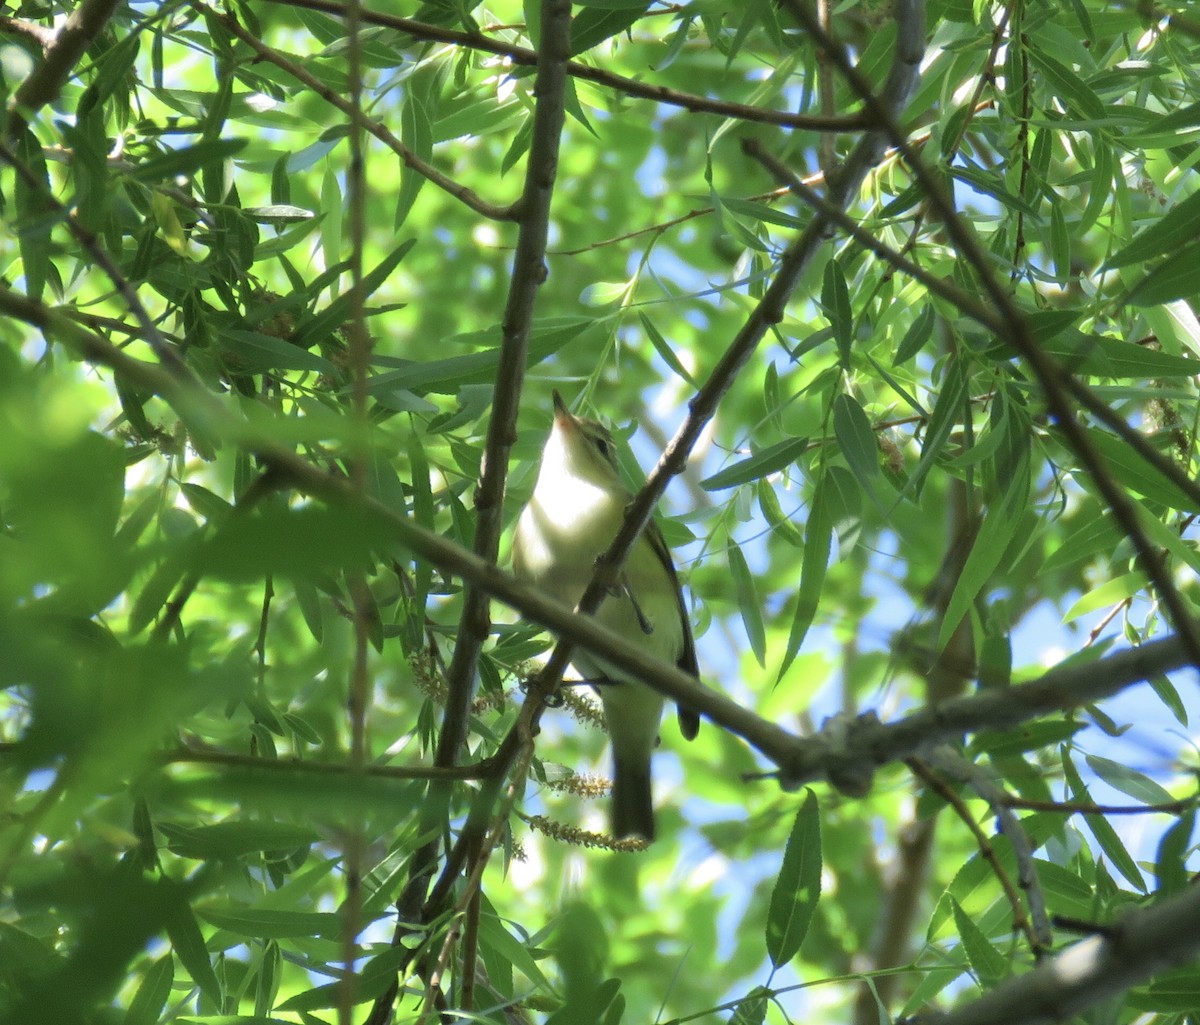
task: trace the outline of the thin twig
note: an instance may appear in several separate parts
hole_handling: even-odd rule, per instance
[[[500,221],[511,220],[513,216],[511,207],[495,205],[483,199],[471,189],[455,181],[412,151],[383,124],[367,117],[361,109],[326,85],[295,61],[263,43],[247,30],[231,15],[219,13],[205,7],[206,16],[214,18],[233,34],[252,48],[257,56],[287,72],[308,89],[346,115],[354,125],[368,132],[394,152],[410,168],[475,212],[487,218]],[[370,20],[364,11],[363,21]],[[338,13],[346,13],[342,7]]]
[[[1053,935],[1046,909],[1045,898],[1033,859],[1033,848],[1026,831],[1005,800],[1007,793],[989,778],[980,767],[969,761],[947,744],[932,746],[924,758],[934,767],[970,788],[987,803],[999,820],[1002,833],[1008,839],[1017,865],[1018,883],[1025,892],[1029,913],[1027,933],[1035,958],[1040,960],[1053,946]],[[1025,916],[1019,913],[1019,901],[1013,923],[1026,930]]]
[[[1018,893],[989,838],[983,831],[963,799],[953,788],[948,785],[921,760],[915,759],[905,759],[905,765],[930,789],[945,801],[974,836],[981,855],[990,866],[1003,891],[1012,911],[1014,930],[1022,932],[1033,949],[1039,949],[1039,942],[1033,930]]]
[[[576,61],[566,63],[567,74],[636,97],[683,108],[695,113],[712,113],[743,121],[776,125],[796,129],[848,132],[865,128],[868,123],[862,115],[828,117],[765,109],[753,105],[719,100],[649,84]],[[538,62],[537,50],[510,44],[486,35],[461,31],[380,12],[364,12],[363,21],[388,27],[422,40],[450,44],[503,56],[517,66],[536,67]],[[345,16],[344,4],[330,0],[270,0],[280,5],[320,11],[337,16]]]

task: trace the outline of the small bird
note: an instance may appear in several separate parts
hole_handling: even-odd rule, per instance
[[[613,437],[597,421],[574,416],[555,390],[553,426],[544,448],[534,492],[516,523],[512,559],[515,573],[565,604],[575,607],[593,575],[597,561],[616,536],[633,496],[620,480]],[[596,687],[603,704],[613,752],[612,831],[618,839],[633,835],[652,841],[655,831],[651,784],[651,755],[657,743],[664,698],[657,692],[592,652],[577,648],[571,660],[582,676]],[[604,625],[692,675],[698,676],[694,639],[672,557],[656,524],[651,522],[640,535],[622,569],[618,588],[605,599],[595,617]],[[691,740],[698,732],[699,718],[694,711],[680,707],[678,713],[682,735]]]

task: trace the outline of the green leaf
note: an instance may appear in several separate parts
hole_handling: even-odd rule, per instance
[[[830,486],[823,478],[816,487],[806,523],[800,581],[793,618],[783,661],[776,677],[777,685],[797,655],[816,613],[824,583],[831,551],[834,519],[831,510],[833,502],[828,492]]]
[[[674,351],[649,318],[643,313],[639,313],[639,319],[647,335],[656,351],[672,371],[691,386],[697,388],[698,384],[680,361]]]
[[[899,344],[892,362],[894,366],[899,366],[906,362],[922,350],[931,336],[935,318],[935,312],[932,304],[926,304],[921,309],[909,327]]]
[[[1169,1020],[1184,1020],[1195,1013],[1195,1009],[1200,1005],[1200,971],[1193,965],[1188,967],[1166,972],[1158,977],[1147,987],[1132,990],[1124,996],[1125,1003],[1132,1009],[1143,1012],[1155,1012],[1176,1016]]]
[[[964,404],[967,393],[967,382],[961,358],[954,357],[947,365],[941,388],[926,428],[920,460],[905,486],[905,492],[911,490],[919,496],[925,480],[939,458],[943,457],[945,446],[964,413]]]
[[[223,990],[212,967],[199,925],[182,888],[173,884],[164,892],[168,899],[163,902],[163,912],[166,919],[166,929],[176,955],[185,969],[207,999],[215,1006],[221,1006]]]
[[[1148,463],[1128,444],[1115,436],[1100,430],[1089,430],[1087,434],[1090,443],[1102,457],[1104,466],[1117,482],[1125,488],[1151,501],[1185,512],[1200,512],[1200,504],[1165,476],[1155,467]]]
[[[1191,377],[1200,374],[1200,360],[1184,357],[1127,341],[1106,336],[1085,334],[1077,331],[1066,330],[1051,338],[1040,340],[1040,344],[1046,353],[1054,357],[1072,374],[1121,379],[1143,380],[1148,377],[1160,378]]]
[[[227,327],[222,330],[218,337],[221,345],[237,359],[236,368],[239,372],[257,373],[266,370],[308,370],[334,377],[338,377],[336,369],[328,360],[284,339],[254,331],[243,330]]]
[[[382,996],[395,982],[396,975],[411,958],[412,952],[402,945],[390,946],[369,960],[355,980],[353,993],[357,1003],[372,1001]],[[305,1012],[334,1008],[341,1005],[346,995],[345,982],[338,981],[304,990],[281,1003],[274,1009],[278,1012]]]
[[[794,437],[759,450],[751,456],[727,467],[700,482],[700,486],[707,491],[721,490],[760,479],[790,466],[808,447],[808,438]]]
[[[853,336],[853,315],[846,279],[838,261],[834,258],[827,262],[824,269],[821,302],[822,308],[831,326],[838,348],[841,366],[845,369],[849,369]]]
[[[1102,815],[1085,815],[1084,821],[1100,847],[1120,874],[1139,892],[1146,893],[1146,885],[1142,873],[1126,849],[1108,820]],[[1064,777],[1073,801],[1082,804],[1091,804],[1095,803],[1072,762],[1068,747],[1061,748],[1061,761],[1064,771]]]
[[[1088,755],[1085,760],[1094,773],[1110,786],[1128,795],[1138,801],[1148,804],[1168,804],[1174,802],[1175,798],[1161,786],[1148,777],[1127,765],[1116,762],[1098,755]]]
[[[760,478],[755,485],[760,510],[776,535],[793,547],[799,549],[803,547],[803,536],[793,522],[783,511],[773,485],[764,478]]]
[[[1147,681],[1163,703],[1181,726],[1187,727],[1189,723],[1187,707],[1177,690],[1168,677],[1161,675],[1151,676]]]
[[[727,551],[727,557],[737,593],[737,599],[742,620],[753,653],[760,666],[765,665],[765,652],[766,642],[761,603],[754,581],[745,558],[736,542],[731,541]]]
[[[376,363],[383,365],[399,365],[399,369],[372,376],[369,385],[370,394],[378,395],[387,391],[406,390],[421,395],[429,393],[454,395],[465,385],[492,382],[502,354],[499,347],[438,360],[426,360],[375,359]],[[595,325],[595,318],[548,318],[534,324],[529,345],[529,365],[534,365],[559,350]],[[499,327],[483,332],[477,332],[442,341],[441,346],[446,348],[488,337],[495,339],[500,337]]]
[[[149,965],[128,1007],[124,1020],[123,1025],[154,1025],[159,1019],[170,995],[174,972],[173,957],[169,953]]]
[[[730,1025],[763,1025],[772,992],[764,986],[756,986],[745,996],[740,999],[730,1020]]]
[[[812,789],[807,789],[804,802],[798,812],[785,848],[782,866],[772,891],[766,931],[767,951],[773,965],[778,968],[790,962],[796,954],[806,934],[820,897],[822,861],[820,819],[817,798]]]
[[[297,336],[305,348],[311,348],[326,340],[349,320],[351,309],[351,296],[348,291],[331,302],[325,309],[297,327]],[[416,239],[408,239],[398,245],[374,268],[363,276],[362,291],[364,299],[374,294],[383,284],[416,243]]]
[[[835,398],[833,406],[834,431],[841,451],[855,477],[867,495],[874,497],[874,486],[879,477],[878,446],[876,437],[866,413],[856,399],[843,392]]]
[[[335,912],[304,912],[280,909],[227,907],[223,908],[203,907],[198,912],[201,918],[220,929],[242,936],[278,939],[312,937],[337,937],[344,924],[344,916]]]
[[[1050,250],[1054,264],[1057,282],[1061,285],[1071,279],[1071,238],[1067,228],[1062,206],[1059,202],[1051,202],[1050,209],[1051,214],[1050,231]]]
[[[167,838],[169,848],[180,857],[205,860],[243,857],[248,854],[286,850],[307,847],[317,842],[321,837],[309,827],[279,822],[242,820],[224,822],[206,826],[188,826],[159,822],[158,827]]]
[[[1009,962],[1007,957],[988,940],[973,918],[962,909],[957,900],[951,898],[955,921],[963,948],[975,974],[985,988],[989,988],[1009,974]]]
[[[50,246],[50,230],[60,217],[50,201],[53,194],[47,165],[41,144],[26,126],[17,140],[17,153],[28,175],[19,174],[14,177],[13,190],[17,217],[21,220],[18,241],[25,281],[25,293],[31,300],[40,301],[52,270]]]
[[[1100,122],[1106,120],[1106,111],[1100,100],[1075,72],[1036,46],[1027,46],[1025,50],[1038,66],[1058,97],[1063,100],[1076,116],[1088,120]]]
[[[571,56],[576,56],[599,45],[606,40],[632,27],[646,13],[650,5],[646,0],[632,0],[627,4],[623,3],[609,7],[600,4],[590,3],[571,22]]]
[[[232,580],[251,581],[275,574],[317,581],[325,574],[366,565],[375,551],[385,548],[395,538],[386,520],[364,508],[349,506],[309,506],[294,508],[273,505],[227,520],[197,554],[196,563],[207,575]]]
[[[1188,887],[1189,875],[1186,866],[1191,846],[1191,837],[1195,827],[1196,811],[1193,807],[1180,817],[1164,834],[1160,842],[1155,865],[1157,881],[1157,895],[1162,897],[1181,892]]]
[[[142,161],[127,172],[131,179],[141,182],[155,182],[182,176],[192,176],[208,162],[225,160],[244,149],[249,141],[244,138],[216,139],[169,151]],[[312,216],[311,212],[305,211],[308,216]]]
[[[989,507],[950,598],[939,630],[938,646],[943,649],[961,621],[1000,565],[1026,513],[1025,500],[1027,488],[1014,486]],[[1022,459],[1020,473],[1028,474],[1028,459]]]
[[[1200,190],[1173,206],[1168,216],[1160,216],[1140,232],[1124,247],[1107,260],[1102,269],[1109,270],[1140,263],[1158,256],[1176,252],[1195,240],[1200,231]]]
[[[1132,305],[1143,307],[1159,305],[1181,299],[1190,299],[1200,293],[1200,283],[1195,272],[1200,256],[1200,244],[1193,244],[1174,253],[1161,264],[1151,270],[1130,288],[1124,300]]]

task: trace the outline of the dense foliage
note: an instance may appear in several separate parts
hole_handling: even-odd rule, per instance
[[[1196,756],[1184,738],[1196,718],[1200,320],[1200,23],[1185,0],[912,0],[854,5],[607,0],[357,5],[324,0],[22,1],[0,17],[0,794],[0,1022],[376,1022],[464,1018],[566,1022],[720,1019],[878,1022],[921,1013],[949,1022],[1194,1022],[1200,1002],[1200,905],[1191,886]],[[636,659],[503,574],[510,525],[530,490],[554,390],[614,426],[633,488],[657,462],[629,524],[656,504],[689,593],[707,696],[699,739],[686,745],[670,716],[656,757],[659,839],[646,850],[605,837],[604,735],[594,702],[538,668],[558,633]],[[653,665],[645,676],[672,694],[689,681]]]

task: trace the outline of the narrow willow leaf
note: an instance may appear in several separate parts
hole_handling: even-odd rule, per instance
[[[776,685],[782,679],[798,653],[816,613],[827,570],[831,549],[833,524],[826,484],[822,479],[815,490],[806,526],[801,571],[800,586],[784,658],[776,678]]]
[[[1133,571],[1128,573],[1107,579],[1082,595],[1071,605],[1063,615],[1063,623],[1070,623],[1089,613],[1109,608],[1139,593],[1149,585],[1147,579],[1141,571]]]
[[[212,967],[201,930],[182,887],[172,884],[169,891],[160,886],[162,912],[166,920],[166,929],[175,953],[183,966],[206,998],[215,1006],[222,1007],[223,989]]]
[[[1140,263],[1158,256],[1174,252],[1195,239],[1200,232],[1200,192],[1196,192],[1173,207],[1168,215],[1160,217],[1140,232],[1124,247],[1107,260],[1102,269],[1114,269]]]
[[[373,364],[398,368],[372,377],[367,389],[374,395],[390,390],[409,390],[419,394],[433,393],[453,395],[466,385],[493,382],[501,354],[500,348],[486,348],[481,351],[430,361],[418,361],[389,357],[375,357]],[[533,366],[578,337],[596,324],[595,317],[571,317],[540,320],[533,325],[528,350],[529,366]],[[486,339],[497,340],[501,334],[499,326],[488,330],[456,336],[442,341],[443,348],[476,345]]]
[[[1078,117],[1093,121],[1104,121],[1107,115],[1104,106],[1097,95],[1074,71],[1045,52],[1031,46],[1026,51],[1043,72],[1046,79],[1058,95]]]
[[[805,936],[820,897],[822,861],[819,808],[815,793],[809,788],[795,821],[784,852],[783,863],[772,892],[766,931],[766,946],[772,964],[777,968],[789,963],[796,954]]]
[[[281,977],[282,957],[278,941],[270,940],[264,945],[255,982],[255,1014],[262,1019],[268,1018],[277,1000]]]
[[[730,1020],[730,1025],[760,1025],[764,1022],[771,991],[761,986],[757,986],[739,1001]]]
[[[1127,489],[1150,500],[1184,512],[1200,512],[1200,503],[1148,463],[1129,445],[1115,436],[1101,430],[1089,430],[1088,437],[1090,444],[1100,453],[1109,472],[1117,482]]]
[[[860,403],[850,395],[843,393],[836,397],[833,404],[833,416],[834,430],[841,452],[859,483],[868,496],[874,497],[874,486],[879,476],[879,455],[876,437],[869,420]]]
[[[906,362],[922,350],[931,336],[935,318],[933,304],[926,304],[921,309],[901,340],[898,346],[892,362],[893,366],[899,366]]]
[[[321,356],[287,340],[259,332],[226,327],[220,333],[218,342],[239,361],[238,369],[244,372],[258,372],[262,370],[307,370],[336,377],[337,371],[333,364]]]
[[[1083,238],[1085,233],[1093,226],[1109,204],[1113,189],[1113,178],[1116,158],[1106,136],[1098,132],[1092,135],[1094,146],[1094,160],[1089,188],[1089,198],[1079,222],[1075,229],[1076,237]]]
[[[909,480],[905,490],[912,490],[919,495],[926,477],[942,454],[945,446],[962,415],[967,388],[966,376],[960,359],[954,357],[948,365],[941,389],[926,428],[920,459]]]
[[[247,145],[248,140],[243,138],[229,139],[215,139],[179,149],[174,149],[136,164],[128,173],[129,177],[139,182],[156,182],[182,175],[192,175],[209,161],[220,160],[233,156]]]
[[[336,912],[307,912],[279,909],[230,907],[205,907],[200,909],[199,916],[214,926],[241,936],[276,939],[327,936],[336,936],[345,920]]]
[[[401,140],[414,155],[427,162],[431,161],[433,149],[432,123],[423,98],[417,90],[405,90],[405,99],[401,107]],[[393,230],[399,229],[405,221],[426,181],[426,176],[409,167],[407,163],[402,163],[400,170],[400,185],[397,194],[393,225]]]
[[[758,451],[753,455],[721,470],[700,482],[700,486],[707,491],[716,491],[757,480],[790,466],[805,450],[808,444],[808,438],[791,438]]]
[[[1160,699],[1172,714],[1180,725],[1187,727],[1189,723],[1187,708],[1179,693],[1168,677],[1161,675],[1149,677],[1148,682]]]
[[[1014,487],[989,508],[949,601],[939,631],[938,646],[943,649],[960,622],[999,566],[1025,512],[1024,488]],[[1023,461],[1027,478],[1028,463]]]
[[[1159,897],[1182,891],[1188,884],[1188,874],[1186,864],[1191,845],[1191,837],[1195,826],[1196,810],[1194,806],[1166,831],[1161,840],[1157,854],[1155,870],[1158,884],[1157,891]]]
[[[979,928],[974,919],[963,910],[957,901],[953,900],[953,912],[963,949],[976,976],[986,988],[1001,980],[1009,974],[1009,959],[991,943]]]
[[[588,6],[573,19],[571,27],[571,56],[576,56],[599,45],[608,39],[630,28],[643,16],[650,5],[646,0],[638,0],[630,5],[605,9],[599,6]]]
[[[670,345],[661,334],[650,319],[642,312],[639,318],[647,335],[658,354],[670,368],[676,374],[693,387],[698,387],[697,383],[680,361]]]
[[[158,1021],[170,995],[174,971],[173,958],[169,953],[153,963],[146,972],[129,1006],[122,1025],[153,1025]]]
[[[824,272],[821,304],[826,317],[829,321],[839,352],[841,366],[846,369],[850,367],[853,327],[853,311],[851,307],[847,283],[837,258],[827,261]]]
[[[762,616],[762,608],[755,584],[744,556],[735,541],[731,542],[727,552],[727,558],[735,585],[741,618],[753,653],[760,666],[765,665],[765,629]]]
[[[351,296],[347,293],[338,296],[323,310],[298,329],[305,346],[310,348],[327,339],[347,321],[351,314]],[[395,246],[379,264],[363,276],[362,288],[364,299],[377,291],[417,242],[414,238],[403,241]]]
[[[1146,893],[1146,885],[1142,873],[1126,849],[1106,817],[1099,815],[1086,815],[1084,821],[1101,849],[1121,875],[1140,892]],[[1061,759],[1065,779],[1073,801],[1083,804],[1094,804],[1091,794],[1079,775],[1070,756],[1069,749],[1063,746]]]
[[[1145,804],[1170,804],[1176,799],[1160,785],[1144,774],[1127,765],[1096,755],[1088,755],[1085,760],[1094,773],[1110,786]]]
[[[1056,278],[1060,285],[1065,285],[1071,276],[1071,242],[1061,204],[1053,201],[1050,205],[1051,216],[1050,225],[1050,249],[1055,268]]]
[[[160,821],[159,830],[167,837],[169,848],[181,857],[200,859],[236,858],[258,852],[284,850],[307,847],[317,842],[320,836],[310,828],[286,823],[257,820],[232,820],[207,826],[185,827]]]
[[[1150,271],[1129,290],[1124,301],[1135,306],[1155,306],[1182,299],[1191,299],[1200,293],[1200,276],[1195,272],[1200,260],[1200,245],[1190,245],[1173,253],[1162,263]]]
[[[795,525],[784,513],[773,485],[765,479],[760,479],[756,484],[756,492],[760,510],[775,534],[796,549],[803,548],[803,536]]]
[[[430,479],[430,466],[418,431],[414,429],[410,435],[408,450],[411,471],[412,505],[413,516],[418,524],[430,530],[434,530],[434,502]],[[413,601],[416,608],[424,608],[432,581],[433,566],[426,559],[416,558],[415,590]]]

